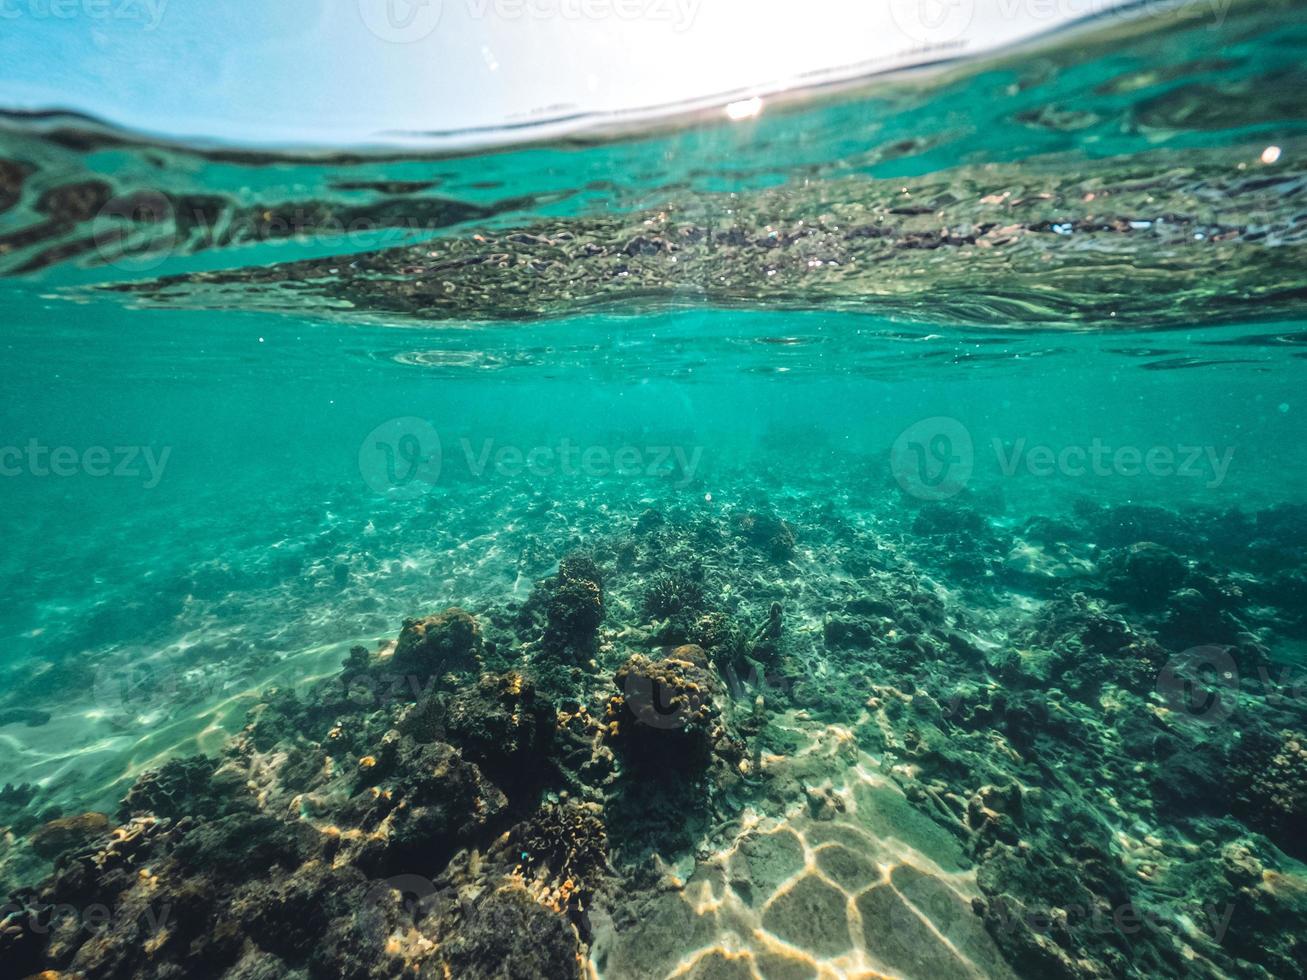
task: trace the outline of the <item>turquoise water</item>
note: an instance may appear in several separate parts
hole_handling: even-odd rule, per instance
[[[25,964],[98,976],[430,975],[483,976],[1303,976],[1304,719],[1307,379],[1303,262],[1303,5],[1234,6],[1219,28],[1196,14],[1144,27],[1120,23],[1003,60],[783,106],[743,125],[700,121],[664,132],[460,157],[301,159],[151,145],[73,120],[10,120],[0,132],[0,267],[5,279],[0,456],[0,783],[5,887],[31,886],[9,920],[39,901],[113,912],[109,933],[71,927],[54,945],[6,936]],[[311,701],[356,645],[382,665],[404,658],[401,624],[454,606],[472,613],[482,632],[475,667],[425,672],[417,695],[296,714],[273,689]],[[449,715],[437,742],[488,774],[468,817],[450,809],[401,847],[396,818],[368,824],[357,801],[372,794],[432,806],[410,782],[430,761],[394,765],[382,737],[409,725],[430,694]],[[681,662],[721,722],[708,743],[647,740],[630,680],[693,641]],[[161,883],[72,885],[51,868],[114,867],[95,819],[51,845],[50,822],[90,812],[153,822],[141,858]],[[556,747],[520,735],[523,701],[475,738],[458,721],[480,673],[534,684]],[[118,809],[140,774],[196,753],[223,761],[253,795],[193,786]],[[579,551],[602,570],[599,626],[548,613],[570,580],[558,562]],[[326,853],[250,857],[227,838],[280,840],[289,824],[337,840]],[[152,893],[181,916],[153,946],[125,927]],[[250,917],[302,919],[286,889],[323,910],[294,942],[261,933]],[[1196,649],[1219,710],[1176,696]],[[556,829],[569,806],[599,815],[600,831]],[[650,598],[670,577],[692,592],[682,608]],[[1152,915],[1137,931],[1075,910]],[[741,641],[712,641],[704,621],[720,614]],[[606,832],[604,862],[576,858]],[[231,920],[247,945],[216,939]]]
[[[68,310],[18,287],[27,315],[9,331],[11,392],[4,422],[20,473],[6,479],[4,667],[23,692],[47,687],[34,665],[70,675],[61,698],[85,689],[84,659],[150,648],[243,677],[270,662],[378,636],[424,602],[469,605],[495,594],[522,597],[557,558],[550,543],[531,553],[533,535],[608,531],[645,503],[719,517],[745,507],[755,492],[842,501],[859,512],[891,507],[884,464],[895,437],[923,419],[955,419],[972,441],[971,490],[1000,492],[1009,505],[1003,521],[1067,509],[1073,500],[1253,509],[1296,500],[1305,476],[1300,444],[1307,364],[1294,356],[1294,324],[1170,332],[1127,341],[1097,334],[994,336],[951,329],[928,333],[868,317],[717,312],[590,316],[534,325],[469,330],[351,327],[254,314],[136,311],[102,300]],[[426,420],[438,436],[439,472],[428,484],[401,454],[405,424],[376,438],[396,446],[393,471],[366,440],[389,421]],[[5,779],[46,777],[71,763],[42,744],[11,757]],[[60,476],[47,451],[106,449],[110,459]],[[1174,453],[1154,467],[1111,461],[1121,448]],[[1034,447],[1073,453],[1067,471],[1046,474]],[[569,493],[589,508],[611,504],[613,516],[572,513]],[[1104,445],[1100,470],[1074,451]],[[197,686],[197,698],[237,683],[225,678]]]

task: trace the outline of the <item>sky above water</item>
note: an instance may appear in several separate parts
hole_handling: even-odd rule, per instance
[[[1120,5],[1122,0],[667,0],[130,0],[0,0],[0,107],[28,109],[73,108],[146,132],[257,144],[345,144],[393,142],[413,133],[446,133],[481,127],[520,126],[587,113],[653,108],[711,96],[719,106],[794,85],[817,73],[856,74],[990,49]],[[1230,0],[1186,0],[1187,5],[1219,5]]]

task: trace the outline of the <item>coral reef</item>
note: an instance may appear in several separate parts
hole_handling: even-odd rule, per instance
[[[393,670],[401,674],[414,676],[424,682],[450,672],[463,673],[478,670],[477,656],[481,645],[480,629],[474,618],[462,609],[452,608],[425,618],[405,621],[394,652],[392,663]]]
[[[413,868],[437,868],[460,846],[471,841],[506,809],[508,801],[500,789],[487,780],[476,765],[464,759],[457,749],[446,743],[420,743],[401,735],[382,744],[379,756],[359,759],[357,778],[360,788],[344,807],[339,819],[347,825],[360,828],[364,836],[356,842],[346,840],[342,846],[353,852],[353,862],[378,877],[400,873]]]
[[[717,743],[726,736],[722,715],[722,687],[711,669],[706,651],[695,645],[681,645],[662,658],[652,659],[642,654],[632,654],[615,673],[614,682],[620,692],[609,701],[607,713],[607,739],[639,763],[664,772],[706,766]]]
[[[0,953],[26,975],[169,977],[197,972],[226,977],[452,975],[474,977],[641,975],[751,967],[760,974],[971,971],[994,977],[1300,976],[1307,892],[1301,878],[1305,715],[1283,639],[1299,635],[1298,592],[1276,580],[1307,552],[1307,524],[1292,511],[1246,514],[1087,505],[1012,528],[977,497],[952,514],[926,507],[896,510],[870,531],[818,509],[777,518],[764,539],[743,534],[739,514],[640,510],[582,555],[571,550],[522,604],[512,600],[405,621],[395,646],[352,647],[337,674],[308,689],[269,688],[218,756],[176,758],[136,779],[116,817],[43,812],[36,787],[5,787],[0,811],[29,854],[54,866],[40,883],[12,891],[0,931]],[[1016,541],[1084,568],[1075,576],[1048,575],[1036,562],[1013,574],[1010,559]],[[1219,541],[1265,541],[1220,570],[1204,558]],[[769,544],[783,522],[804,544],[780,560]],[[96,928],[66,910],[91,908],[108,923]],[[422,684],[392,684],[401,671]]]
[[[29,840],[34,851],[43,858],[52,859],[73,848],[86,845],[93,840],[108,833],[111,827],[108,815],[89,811],[84,814],[52,820],[40,826],[30,834]]]
[[[123,800],[119,812],[120,819],[127,820],[139,815],[151,815],[176,821],[193,812],[210,812],[222,802],[223,794],[214,788],[214,777],[217,770],[217,761],[202,756],[171,760],[156,770],[149,771],[138,778]]]
[[[1251,825],[1264,833],[1289,854],[1307,862],[1307,843],[1301,831],[1307,818],[1307,736],[1301,731],[1284,730],[1277,733],[1263,732],[1248,733],[1240,744],[1240,757],[1236,765],[1244,783],[1236,802],[1237,809]]]
[[[787,522],[771,514],[747,513],[740,518],[738,524],[740,532],[749,543],[777,561],[785,561],[793,556],[796,546],[796,539],[793,527]]]
[[[705,597],[702,585],[682,573],[669,573],[657,576],[650,584],[644,598],[643,609],[650,617],[671,618],[700,612],[704,608]]]
[[[555,649],[569,646],[583,650],[593,645],[594,638],[604,614],[603,588],[593,580],[567,577],[560,574],[560,581],[550,595],[547,606],[547,629],[545,635],[546,644]]]
[[[133,379],[189,345],[149,309],[241,310],[255,319],[192,346],[232,373],[166,379],[188,411],[248,440],[268,418],[209,412],[208,387],[293,395],[281,420],[327,419],[334,440],[200,486],[194,470],[138,508],[95,492],[98,526],[67,520],[90,471],[33,490],[50,508],[8,507],[5,634],[18,652],[0,658],[0,715],[8,782],[0,791],[0,976],[44,980],[280,980],[937,977],[1252,980],[1307,979],[1307,657],[1307,508],[1295,483],[1306,234],[1307,4],[1242,0],[1213,21],[1189,5],[1050,42],[1036,53],[785,107],[743,126],[708,120],[572,150],[527,142],[494,155],[266,153],[162,143],[59,113],[0,114],[0,276],[19,276],[13,346],[47,356],[6,366],[23,387],[17,430],[100,375]],[[977,464],[991,435],[1070,434],[1056,403],[1094,405],[1109,386],[1119,443],[1187,429],[1238,445],[1251,493],[1180,478],[1038,476],[1009,445],[962,484],[916,485],[877,441],[927,411],[964,415]],[[373,415],[410,413],[415,399],[447,441],[486,436],[484,474],[446,464],[437,487],[416,496],[349,458]],[[140,314],[87,364],[68,362],[60,305],[113,320],[123,307]],[[567,428],[611,455],[609,471],[559,454],[546,480],[531,442]],[[331,393],[293,369],[311,351],[342,355]],[[364,345],[261,316],[348,321]],[[56,523],[86,546],[64,573],[48,541]],[[914,446],[950,469],[967,455],[944,437]],[[142,435],[213,434],[160,415]],[[323,445],[348,450],[287,480],[286,460],[316,460]],[[151,532],[172,514],[195,520],[165,542]],[[436,396],[429,381],[486,379]],[[656,330],[624,314],[668,313]],[[136,389],[110,407],[145,406]]]
[[[516,611],[515,625],[518,636],[528,642],[538,642],[551,660],[559,664],[575,664],[587,662],[594,656],[600,627],[605,616],[605,598],[602,573],[596,562],[588,555],[575,554],[564,557],[559,563],[558,573],[537,582],[526,602]]]
[[[448,699],[444,706],[444,737],[456,745],[504,788],[535,784],[547,779],[552,767],[552,749],[556,718],[554,706],[537,694],[532,682],[515,671],[501,675],[483,675],[476,684],[463,686]]]

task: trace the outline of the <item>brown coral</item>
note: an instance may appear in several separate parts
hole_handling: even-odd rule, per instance
[[[423,679],[439,676],[449,672],[464,672],[478,669],[477,657],[482,645],[480,628],[472,616],[460,608],[452,607],[436,615],[418,619],[405,620],[393,659],[393,667],[399,673]]]
[[[89,812],[83,814],[51,820],[35,830],[29,839],[33,850],[42,857],[52,859],[69,849],[87,844],[111,830],[108,815],[96,812]]]
[[[607,715],[609,739],[622,743],[634,758],[658,758],[674,768],[704,763],[723,733],[719,703],[722,686],[710,668],[707,653],[698,645],[682,645],[662,659],[654,660],[642,654],[632,654],[615,674],[615,683],[621,693],[610,700]]]

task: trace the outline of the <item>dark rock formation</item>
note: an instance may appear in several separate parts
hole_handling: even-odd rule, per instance
[[[451,608],[439,614],[421,619],[405,620],[390,666],[398,674],[417,678],[424,682],[448,673],[466,673],[478,669],[478,656],[481,646],[481,636],[479,626],[473,617],[461,609]]]

